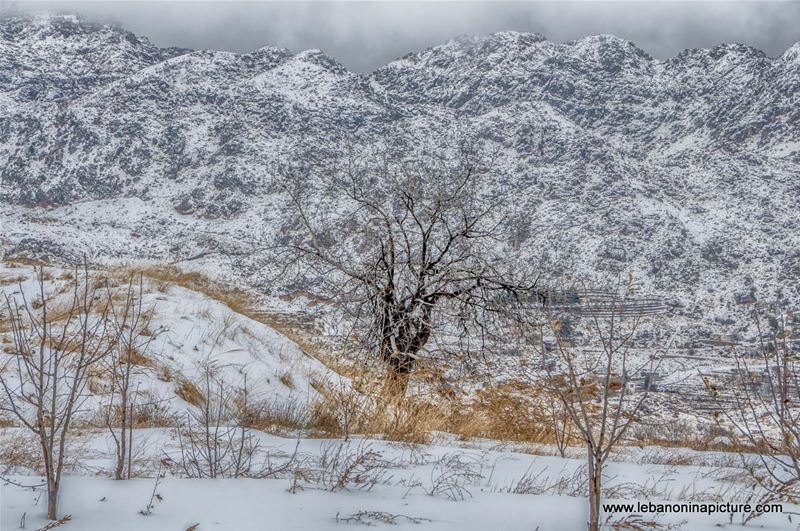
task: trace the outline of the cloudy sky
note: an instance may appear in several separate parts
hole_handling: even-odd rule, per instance
[[[283,46],[297,51],[310,48],[321,48],[355,71],[368,71],[408,52],[425,48],[464,34],[483,34],[501,30],[538,31],[554,41],[565,41],[592,34],[611,33],[631,40],[656,58],[667,58],[686,48],[709,47],[722,42],[746,43],[761,49],[771,56],[779,55],[788,47],[800,40],[800,0],[768,1],[655,2],[651,1],[612,2],[600,0],[579,2],[565,1],[521,2],[482,1],[466,2],[192,2],[135,2],[113,1],[75,2],[24,2],[0,0],[1,11],[46,11],[80,13],[97,20],[119,24],[138,34],[146,35],[158,45],[216,49],[243,52],[267,45]]]

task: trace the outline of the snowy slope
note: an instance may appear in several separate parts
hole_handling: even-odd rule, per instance
[[[134,370],[131,388],[136,390],[139,403],[156,403],[164,416],[182,414],[193,405],[185,402],[176,392],[183,384],[190,383],[203,392],[207,367],[215,382],[222,382],[229,393],[237,393],[243,388],[246,381],[251,400],[268,400],[273,405],[292,403],[308,410],[317,397],[311,382],[330,382],[334,375],[321,363],[302,351],[297,345],[268,326],[232,311],[228,306],[205,295],[168,283],[160,283],[147,280],[143,300],[143,310],[154,312],[146,330],[153,338],[146,351],[141,353],[144,358]],[[21,303],[23,291],[30,302],[36,299],[37,288],[32,268],[24,266],[0,266],[0,297],[4,301],[0,316],[6,324],[5,296]],[[101,377],[90,382],[91,399],[82,414],[90,418],[109,398],[109,381]],[[66,270],[47,269],[46,293],[56,293],[68,283]],[[0,366],[6,366],[12,344],[9,327],[4,326],[0,331]],[[124,273],[117,273],[117,290],[125,290]],[[66,304],[65,295],[61,295],[52,305]]]

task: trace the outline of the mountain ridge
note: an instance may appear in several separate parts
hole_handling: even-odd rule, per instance
[[[505,206],[520,224],[520,244],[531,257],[554,252],[574,265],[574,273],[611,275],[627,269],[641,279],[645,291],[680,299],[685,313],[707,321],[732,310],[733,294],[757,289],[800,302],[800,225],[795,216],[800,158],[800,42],[775,59],[745,45],[721,45],[711,49],[687,50],[668,60],[656,60],[630,42],[613,36],[594,36],[557,44],[537,34],[502,32],[480,37],[462,37],[400,58],[367,74],[353,73],[324,52],[264,47],[246,54],[159,48],[123,30],[56,17],[58,29],[37,34],[23,52],[4,36],[21,33],[22,20],[0,19],[0,57],[11,58],[0,79],[0,135],[0,196],[6,257],[36,254],[37,247],[67,256],[82,247],[99,260],[130,260],[142,255],[174,263],[201,253],[233,256],[191,263],[263,288],[264,254],[247,251],[246,241],[278,242],[288,203],[273,182],[277,169],[300,170],[308,161],[342,156],[348,146],[369,146],[388,138],[401,138],[409,146],[442,144],[456,131],[464,131],[499,150],[504,187],[514,190],[516,204]],[[79,230],[94,230],[111,221],[115,224],[91,243],[78,236]],[[135,209],[113,222],[106,208],[113,203]],[[78,59],[69,69],[60,65],[67,52]],[[151,234],[149,241],[136,240],[132,234]]]

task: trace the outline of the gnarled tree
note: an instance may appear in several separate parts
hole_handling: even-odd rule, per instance
[[[352,153],[335,164],[287,176],[282,184],[297,213],[287,224],[286,256],[306,282],[316,280],[316,288],[334,300],[353,326],[349,338],[357,338],[368,351],[377,354],[389,367],[389,376],[404,392],[407,375],[414,369],[422,352],[464,355],[481,349],[492,333],[490,324],[502,293],[536,290],[536,281],[511,265],[513,223],[501,214],[500,204],[511,200],[496,171],[494,155],[472,144],[464,144],[445,149],[378,148]]]

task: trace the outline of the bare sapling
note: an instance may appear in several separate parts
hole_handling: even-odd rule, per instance
[[[786,314],[767,318],[765,327],[764,310],[755,309],[752,315],[757,337],[754,348],[750,349],[734,347],[732,353],[735,364],[733,378],[723,382],[706,379],[706,386],[719,407],[714,416],[718,424],[727,429],[733,428],[736,445],[755,486],[761,487],[761,503],[778,501],[796,503],[800,500],[800,378],[799,355]],[[796,313],[790,317],[794,320],[800,315]]]
[[[192,478],[237,478],[241,477],[258,478],[273,477],[287,471],[297,455],[297,446],[286,462],[280,465],[273,464],[269,453],[261,444],[250,424],[250,419],[259,417],[257,402],[252,399],[245,374],[242,387],[238,390],[215,377],[214,370],[210,365],[205,365],[202,389],[203,399],[193,408],[187,410],[184,416],[178,416],[176,425],[180,452],[177,462],[178,469],[186,476]]]
[[[65,295],[47,292],[45,270],[40,267],[36,269],[36,294],[28,294],[20,287],[19,296],[7,296],[5,302],[11,323],[14,353],[4,367],[0,368],[0,386],[5,399],[0,406],[38,439],[44,466],[48,499],[46,516],[52,520],[58,520],[58,502],[68,442],[75,419],[88,397],[87,383],[90,370],[114,348],[115,342],[109,324],[110,298],[100,282],[93,282],[85,265],[82,270],[76,268]]]
[[[113,294],[110,287],[108,296],[111,303],[109,315],[112,331],[116,339],[115,347],[104,360],[111,379],[111,391],[105,418],[106,425],[115,444],[115,460],[114,476],[116,480],[131,479],[132,467],[134,414],[136,406],[137,390],[133,385],[136,375],[141,372],[141,365],[146,359],[148,348],[156,336],[150,328],[154,309],[144,309],[143,304],[143,277],[140,273],[137,281],[131,275],[120,304],[115,304]]]
[[[586,450],[588,477],[589,514],[587,525],[589,531],[597,531],[600,526],[603,471],[610,454],[622,441],[629,429],[637,422],[650,391],[648,386],[636,387],[635,382],[643,380],[644,375],[657,373],[664,351],[636,347],[634,340],[645,318],[630,311],[633,287],[631,283],[597,301],[590,297],[572,296],[574,303],[571,308],[556,311],[550,306],[535,311],[530,328],[529,341],[535,357],[544,361],[534,376],[537,380],[544,379],[544,391],[557,399],[559,406],[554,408],[554,427],[559,451],[563,452],[569,439],[574,438],[582,442]],[[542,333],[552,336],[546,348]]]

